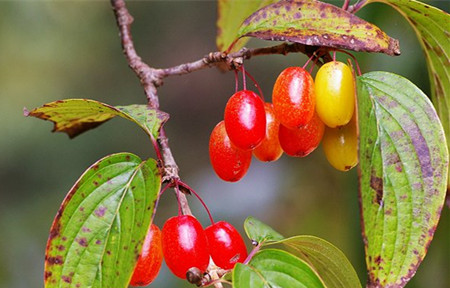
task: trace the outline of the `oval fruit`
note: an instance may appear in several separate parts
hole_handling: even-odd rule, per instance
[[[313,117],[315,109],[315,97],[313,77],[304,69],[300,67],[289,67],[280,73],[274,85],[273,89],[272,100],[275,113],[282,125],[291,128],[295,128],[307,124]]]
[[[210,137],[209,146],[210,161],[217,175],[223,180],[231,182],[235,182],[241,179],[246,173],[250,165],[251,161],[252,152],[239,149],[232,144],[226,132],[224,121],[220,121],[213,130]]]
[[[253,150],[253,153],[258,160],[265,162],[274,161],[280,158],[283,152],[281,148],[278,136],[280,123],[276,117],[271,103],[265,103],[266,125],[266,135],[260,145]]]
[[[250,150],[258,146],[265,136],[266,118],[265,119],[264,103],[256,93],[248,90],[242,90],[231,96],[225,107],[224,120],[227,133],[232,143],[237,147],[244,150]]]
[[[152,224],[149,229],[146,236],[136,265],[129,285],[136,286],[146,286],[152,282],[157,276],[160,270],[162,264],[163,256],[162,249],[161,232],[159,228],[154,224]]]
[[[247,257],[247,250],[244,242],[238,231],[230,224],[224,221],[219,221],[206,228],[205,231],[208,241],[212,259],[216,265],[223,269],[232,269],[236,263],[243,263]]]
[[[353,118],[347,125],[336,128],[331,128],[327,127],[324,134],[322,146],[328,161],[335,169],[342,171],[347,171],[349,170],[358,164],[358,159],[356,122]]]
[[[279,136],[280,144],[282,148],[285,153],[291,156],[298,157],[303,157],[308,155],[316,149],[320,143],[324,132],[325,126],[316,113],[308,124],[305,125],[298,128],[291,129],[281,125],[279,131]]]
[[[321,119],[327,126],[332,128],[345,125],[351,120],[355,106],[355,86],[352,71],[346,64],[336,61],[325,63],[318,71],[315,80],[316,102],[316,109],[317,113]]]
[[[167,220],[162,229],[162,248],[166,264],[171,271],[179,278],[186,279],[186,272],[193,267],[200,269],[200,271],[205,272],[209,263],[210,253],[209,255],[208,243],[203,229],[200,223],[193,216],[187,215],[182,215],[173,217]]]

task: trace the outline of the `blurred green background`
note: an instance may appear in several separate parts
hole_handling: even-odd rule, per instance
[[[65,98],[91,98],[114,105],[145,103],[145,97],[137,79],[128,67],[122,54],[115,20],[108,1],[0,1],[0,115],[2,122],[0,131],[0,287],[16,288],[43,287],[43,262],[48,231],[60,203],[71,186],[89,165],[107,154],[128,150],[142,157],[154,156],[149,141],[140,129],[123,119],[115,119],[72,140],[65,135],[50,133],[51,123],[24,117],[22,111],[24,107],[31,109],[47,102]],[[214,68],[179,77],[168,78],[159,91],[161,109],[171,113],[171,118],[166,127],[173,153],[181,170],[181,177],[202,196],[217,219],[227,220],[241,229],[245,217],[252,215],[266,222],[285,235],[311,234],[324,238],[343,250],[357,270],[363,283],[366,279],[362,240],[360,234],[356,170],[346,173],[336,171],[328,165],[320,148],[304,160],[284,157],[275,163],[261,163],[255,160],[244,180],[234,184],[226,183],[216,177],[209,163],[208,154],[209,135],[215,124],[221,120],[225,103],[234,90],[234,74],[221,72]],[[132,29],[137,51],[145,61],[156,67],[166,67],[198,59],[215,49],[215,26],[217,5],[215,1],[129,1],[129,10],[136,19]],[[407,77],[428,93],[428,77],[423,55],[412,29],[389,7],[374,3],[359,12],[359,16],[376,24],[401,42],[402,55],[398,57],[356,54],[363,71],[382,70],[394,72]],[[449,287],[450,247],[450,209],[445,208],[427,257],[408,287]],[[245,66],[261,85],[266,97],[270,98],[271,88],[279,72],[289,65],[303,65],[307,58],[302,55],[277,56],[254,57]],[[160,225],[177,211],[174,194],[165,194],[155,220]],[[164,266],[159,277],[150,287],[192,287],[177,279]],[[208,225],[207,216],[196,200],[191,198],[192,209],[204,225]],[[448,1],[430,1],[448,11]],[[272,43],[253,40],[249,46],[264,46]]]

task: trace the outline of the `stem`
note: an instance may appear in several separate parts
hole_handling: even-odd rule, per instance
[[[150,135],[151,141],[153,145],[156,155],[158,159],[158,161],[162,162],[163,161],[162,159],[162,155],[157,142],[154,138],[153,135]]]
[[[248,255],[246,259],[243,263],[243,264],[247,265],[251,260],[255,254],[259,251],[261,247],[261,243],[257,243],[259,244],[255,246],[254,247],[250,253]]]
[[[360,67],[358,62],[355,56],[352,54],[344,50],[336,49],[334,51],[335,54],[337,50],[338,51],[342,53],[346,54],[352,58],[356,65],[358,74],[360,76],[362,75]]]
[[[315,53],[310,57],[309,57],[305,64],[304,64],[302,68],[306,70],[306,69],[308,65],[312,59],[317,57],[315,54]]]
[[[199,193],[196,193],[194,189],[193,189],[187,184],[180,180],[176,182],[178,184],[185,188],[190,192],[194,194],[196,197],[201,203],[205,209],[209,217],[211,224],[214,225],[214,221],[209,209],[206,204],[198,194]]]
[[[258,90],[260,94],[261,99],[262,99],[264,103],[265,101],[265,99],[262,91],[258,83],[252,75],[245,70],[245,74],[251,79],[255,86]]]
[[[348,10],[349,5],[350,1],[351,0],[344,0],[344,3],[342,7],[343,10]]]
[[[238,71],[236,70],[234,70],[235,80],[235,93],[239,92],[238,91],[238,82],[239,84],[238,75]]]
[[[354,14],[355,13],[358,11],[366,4],[367,0],[361,0],[359,1],[355,4],[354,5],[350,5],[347,10],[349,12]]]
[[[244,65],[242,65],[241,70],[242,68],[242,72],[243,86],[243,90],[247,90],[246,83],[246,73]]]
[[[178,216],[183,215],[182,213],[181,204],[180,206],[180,201],[179,201],[181,193],[179,187],[178,182],[175,182],[175,187],[176,195],[178,206]]]
[[[159,193],[156,200],[154,207],[153,215],[152,216],[151,223],[153,223],[156,213],[157,208],[159,204],[160,198],[162,195],[170,186],[168,183],[167,185],[162,188]]]

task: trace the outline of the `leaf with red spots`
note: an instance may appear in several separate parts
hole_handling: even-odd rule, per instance
[[[145,105],[113,106],[93,100],[85,99],[66,99],[45,104],[41,107],[29,111],[25,110],[25,116],[32,116],[40,119],[52,121],[54,124],[53,132],[64,132],[68,134],[71,139],[86,131],[92,129],[117,116],[127,119],[136,123],[149,135],[157,139],[161,127],[168,119],[168,114],[158,110],[151,108]]]
[[[219,51],[223,51],[235,40],[240,24],[249,16],[258,9],[277,0],[255,0],[247,1],[225,0],[218,0],[218,9],[217,32],[216,43]],[[247,41],[247,39],[243,39],[234,46],[234,50],[239,50]]]
[[[400,76],[386,72],[371,72],[358,77],[359,131],[360,135],[359,150],[360,197],[362,220],[363,239],[365,244],[366,262],[369,274],[369,287],[403,287],[412,278],[427,252],[428,247],[433,237],[445,199],[449,158],[442,125],[431,102],[426,95],[411,82]]]
[[[244,21],[239,30],[237,39],[248,36],[274,41],[286,41],[299,43],[312,46],[323,46],[346,49],[355,51],[376,52],[381,52],[390,55],[399,55],[400,53],[398,41],[389,37],[380,29],[376,26],[356,16],[333,5],[313,0],[283,0],[264,7],[254,13]]]
[[[94,164],[82,175],[69,192],[63,202],[55,218],[51,228],[46,250],[44,280],[46,288],[61,287],[127,287],[153,214],[155,201],[160,188],[161,178],[156,162],[152,159],[145,161],[130,153],[120,153],[105,157]]]
[[[431,98],[443,125],[447,141],[447,146],[450,147],[450,30],[450,14],[437,8],[421,2],[412,0],[370,0],[366,3],[377,2],[382,2],[391,6],[395,9],[409,22],[416,33],[426,57],[431,87]],[[450,173],[449,175],[448,189],[450,192]]]

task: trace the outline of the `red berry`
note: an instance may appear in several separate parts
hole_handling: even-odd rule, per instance
[[[239,149],[232,144],[226,132],[224,121],[220,121],[215,127],[211,134],[209,146],[210,161],[217,175],[222,179],[226,181],[233,182],[240,180],[246,173],[251,163],[251,151],[246,151]]]
[[[212,259],[216,265],[223,269],[232,269],[237,262],[242,263],[247,257],[247,250],[244,242],[238,231],[230,224],[224,221],[219,221],[205,229],[205,233],[207,237]]]
[[[314,115],[310,122],[305,125],[298,128],[291,129],[281,125],[279,131],[279,136],[280,144],[284,152],[288,155],[298,157],[302,157],[306,156],[315,150],[318,146],[323,136],[325,127],[323,123],[320,119],[316,113]]]
[[[224,120],[227,133],[232,143],[237,147],[244,150],[250,150],[256,147],[264,139],[266,130],[266,121],[264,107],[264,103],[256,93],[248,90],[242,90],[231,96],[225,107]]]
[[[200,271],[205,272],[209,263],[210,256],[207,241],[204,230],[198,220],[189,215],[182,215],[173,217],[167,220],[162,229],[162,248],[166,264],[171,271],[179,278],[186,279],[186,272],[193,267],[200,269]]]
[[[258,160],[266,162],[270,161],[274,161],[280,158],[283,152],[280,145],[278,136],[280,123],[278,119],[276,118],[274,112],[272,103],[265,103],[266,123],[266,136],[259,146],[254,149],[253,153]]]
[[[157,276],[160,270],[163,258],[161,236],[161,231],[156,225],[152,224],[149,229],[146,236],[136,265],[129,285],[136,286],[145,286],[151,283]]]
[[[300,67],[290,67],[282,71],[278,77],[273,88],[272,99],[275,113],[282,125],[291,128],[295,128],[307,124],[313,117],[315,109],[315,101],[314,84],[313,79],[309,73],[304,69]]]

